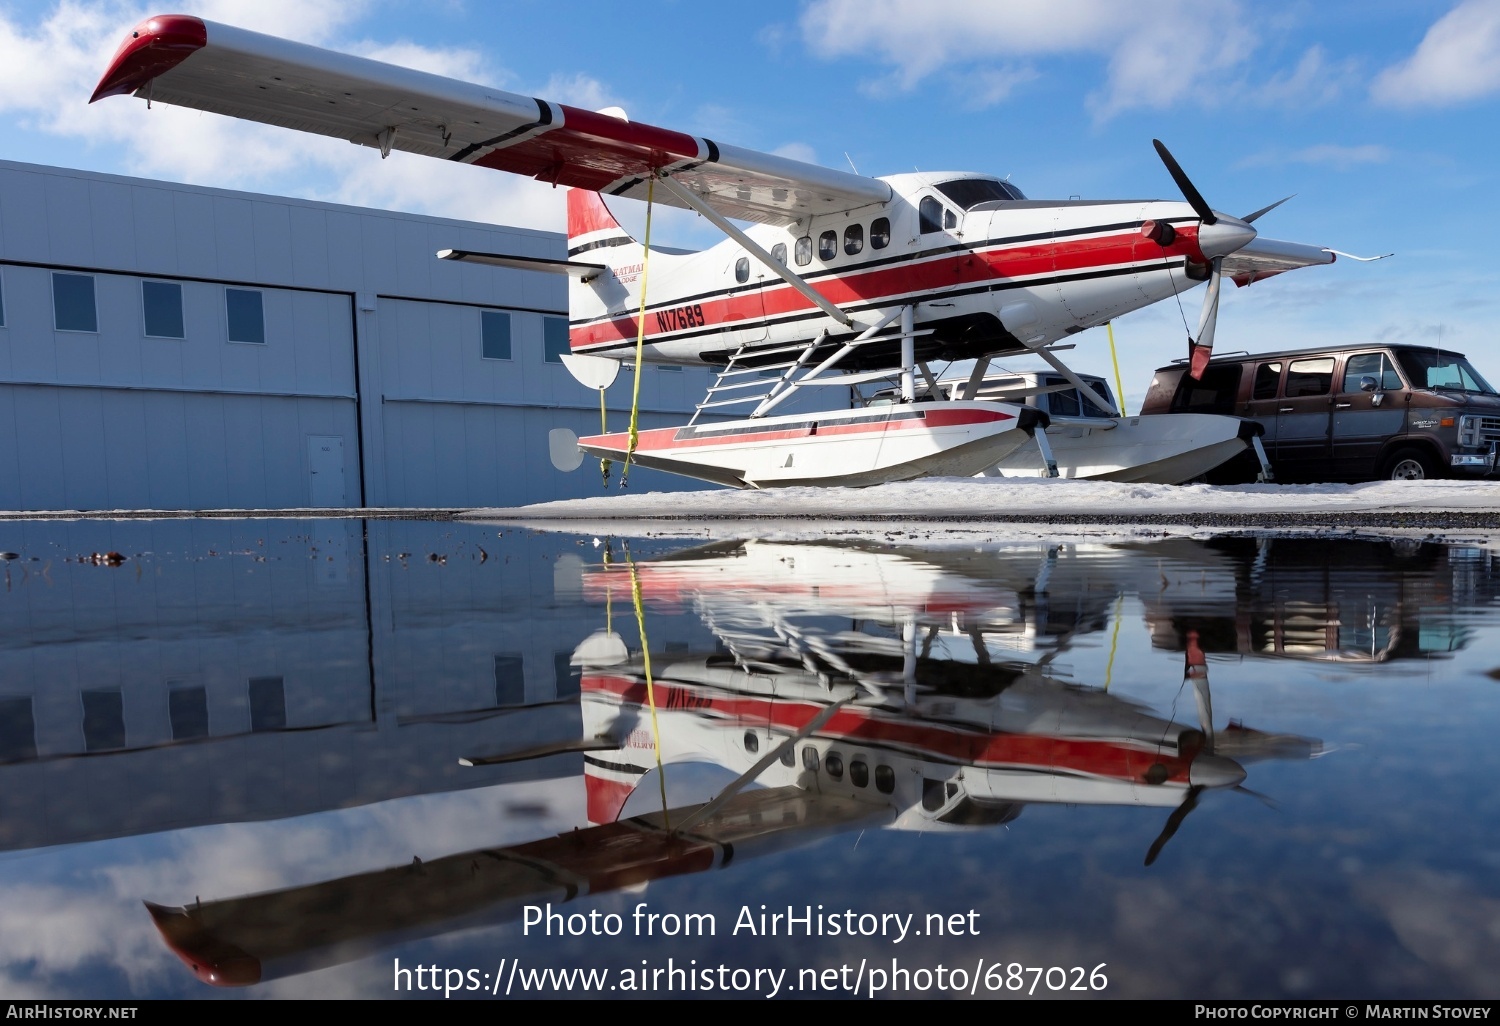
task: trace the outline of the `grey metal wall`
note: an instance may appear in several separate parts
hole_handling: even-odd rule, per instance
[[[168,509],[506,505],[598,493],[598,474],[591,466],[566,476],[549,465],[546,434],[558,426],[589,434],[599,429],[597,398],[542,354],[545,317],[566,317],[565,280],[556,276],[436,260],[435,251],[447,247],[561,258],[565,241],[550,233],[206,189],[0,161],[0,510]],[[646,426],[679,422],[710,382],[706,371],[647,369],[641,393]],[[65,331],[54,328],[53,274],[93,276],[98,331]],[[142,281],[169,281],[182,287],[183,339],[147,337],[143,319]],[[264,298],[265,343],[230,342],[224,301],[228,288],[258,290]],[[481,310],[505,312],[512,325],[510,360],[484,359],[480,334]],[[641,488],[697,487],[690,482],[638,469],[631,482]],[[623,427],[630,392],[625,376],[610,391],[614,428]]]

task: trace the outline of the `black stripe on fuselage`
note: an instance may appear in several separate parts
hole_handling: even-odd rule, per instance
[[[532,100],[538,105],[539,115],[538,120],[518,127],[512,130],[487,140],[470,144],[447,159],[460,161],[482,149],[489,148],[515,137],[552,123],[553,117],[550,104],[538,98]]]

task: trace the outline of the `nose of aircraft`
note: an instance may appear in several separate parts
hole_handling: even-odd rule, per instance
[[[1220,756],[1201,754],[1192,762],[1189,773],[1190,785],[1208,788],[1232,787],[1239,784],[1246,778],[1246,772],[1242,766],[1233,760]]]
[[[1198,235],[1199,247],[1205,258],[1210,260],[1229,255],[1241,249],[1256,237],[1257,232],[1251,225],[1241,219],[1220,214],[1214,224],[1200,224]]]

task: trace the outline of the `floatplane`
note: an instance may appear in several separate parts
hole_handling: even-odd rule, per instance
[[[1246,766],[1259,759],[1306,760],[1322,753],[1319,740],[1250,729],[1233,720],[1215,730],[1205,655],[1193,644],[1184,657],[1184,685],[1196,698],[1197,722],[1179,722],[1125,696],[1070,680],[1055,662],[1077,635],[1108,628],[1105,615],[1049,615],[1045,594],[1051,585],[1079,572],[1097,586],[1083,598],[1102,614],[1128,584],[1102,588],[1096,559],[1074,568],[1051,547],[927,563],[918,552],[869,546],[749,541],[706,545],[647,562],[606,561],[583,568],[584,597],[606,607],[638,592],[645,614],[691,610],[712,633],[716,647],[676,653],[628,648],[608,627],[581,641],[573,656],[581,672],[581,734],[576,741],[474,755],[463,762],[478,767],[582,753],[587,823],[575,830],[511,846],[483,848],[261,894],[147,908],[167,944],[205,983],[242,986],[362,957],[411,939],[510,921],[674,876],[718,870],[857,830],[896,830],[927,834],[986,830],[1015,822],[1029,804],[1110,805],[1169,811],[1143,859],[1151,866],[1207,792],[1245,790]],[[705,801],[670,800],[674,775],[707,763],[735,778]],[[1105,580],[1118,581],[1141,560],[1106,559]]]
[[[1121,411],[1057,356],[1073,335],[1207,282],[1197,333],[1188,339],[1192,374],[1200,374],[1211,352],[1223,279],[1244,285],[1293,269],[1334,262],[1335,250],[1259,237],[1253,223],[1283,200],[1238,218],[1212,209],[1163,144],[1154,146],[1186,201],[1029,200],[1012,182],[980,173],[914,173],[872,178],[629,120],[620,109],[593,111],[368,60],[185,15],[163,15],[142,21],[122,42],[91,100],[125,94],[348,140],[387,155],[396,150],[513,173],[568,188],[568,259],[552,261],[447,249],[440,257],[570,275],[570,371],[589,388],[608,388],[624,362],[718,367],[718,379],[682,427],[606,434],[581,438],[554,433],[551,456],[559,467],[576,467],[588,453],[742,488],[806,484],[861,485],[926,476],[980,474],[1034,438],[1047,468],[1057,463],[1046,442],[1047,418],[1025,404],[980,398],[980,386],[993,358],[1028,353],[1040,357],[1096,408],[1116,418]],[[691,208],[725,233],[724,242],[686,255],[650,248],[650,206]],[[790,397],[818,386],[848,387],[872,380],[896,380],[899,402],[878,408],[776,413]],[[648,202],[646,239],[627,234],[602,202],[605,195]],[[930,367],[936,361],[973,361],[973,373],[956,393],[940,398]],[[1180,438],[1152,440],[1158,450],[1194,443]],[[750,409],[740,420],[718,420],[731,406]],[[1221,434],[1238,439],[1239,425],[1226,417]]]

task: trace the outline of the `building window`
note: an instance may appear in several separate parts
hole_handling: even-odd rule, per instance
[[[228,333],[229,342],[265,344],[265,336],[262,292],[255,290],[226,288],[225,293]]]
[[[486,310],[480,312],[481,321],[482,354],[484,359],[499,360],[511,360],[511,327],[509,314],[497,311]]]
[[[548,317],[543,320],[544,338],[544,358],[546,362],[562,363],[562,356],[570,352],[568,320],[557,317]]]
[[[145,335],[149,337],[180,339],[185,338],[181,284],[167,282],[143,281],[141,285]]]
[[[505,653],[495,655],[495,706],[500,707],[524,705],[525,701],[524,669],[523,658],[519,653]]]
[[[580,692],[580,673],[572,664],[572,649],[555,652],[554,657],[555,694],[558,699],[577,697]]]
[[[0,763],[34,760],[37,755],[34,716],[31,697],[0,698]]]
[[[251,678],[248,683],[251,725],[251,732],[279,730],[286,726],[286,707],[283,677],[278,676]]]
[[[169,690],[169,716],[173,740],[182,740],[205,737],[209,735],[206,689],[202,686],[192,687],[177,687]]]
[[[52,276],[55,328],[62,331],[97,332],[98,328],[93,276],[55,272]]]
[[[120,690],[88,690],[82,692],[83,712],[83,728],[86,750],[90,752],[123,748],[125,744],[125,726],[123,716],[123,698]]]

